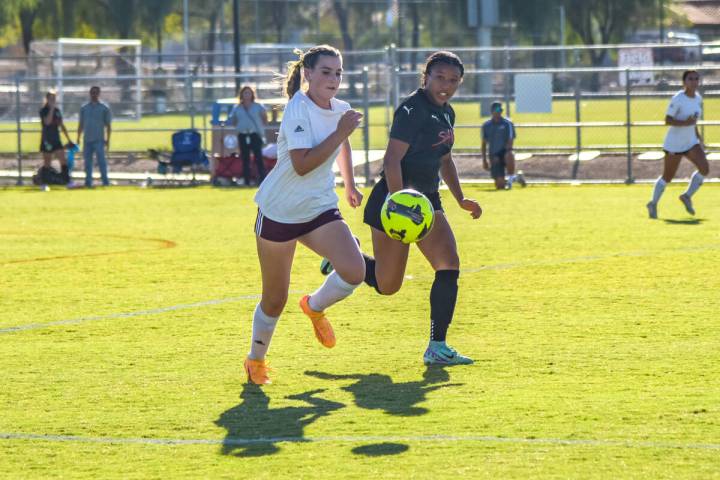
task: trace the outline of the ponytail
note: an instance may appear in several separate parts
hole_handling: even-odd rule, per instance
[[[301,50],[296,49],[292,52],[299,56],[298,60],[288,62],[288,73],[286,78],[284,90],[289,99],[300,89],[302,80],[301,76],[301,72],[303,65],[304,54]]]
[[[306,68],[310,69],[314,68],[319,57],[323,55],[338,57],[342,60],[342,56],[339,50],[329,45],[318,45],[305,52],[296,48],[292,51],[298,56],[298,60],[288,62],[288,72],[285,81],[284,89],[289,99],[301,88],[302,82],[302,69]]]

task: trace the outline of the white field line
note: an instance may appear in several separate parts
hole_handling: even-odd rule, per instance
[[[237,297],[212,300],[188,304],[183,304],[153,309],[96,316],[82,317],[75,319],[62,320],[51,322],[30,324],[12,327],[0,328],[0,334],[59,326],[70,325],[103,320],[134,317],[139,316],[150,315],[180,310],[216,305],[260,298],[260,294],[255,294]]]
[[[288,443],[355,443],[378,442],[406,442],[410,443],[425,442],[437,443],[444,442],[463,442],[553,445],[562,446],[622,447],[631,448],[675,449],[720,450],[720,443],[687,443],[667,441],[606,440],[598,439],[529,438],[471,435],[418,435],[396,436],[352,436],[284,437],[250,438],[227,437],[223,439],[188,439],[113,437],[90,437],[71,435],[34,434],[26,433],[0,433],[0,440],[19,441],[64,442],[112,444],[169,445],[235,445],[239,446],[259,444]]]
[[[668,253],[687,253],[709,251],[720,249],[720,245],[708,245],[693,247],[683,247],[674,249],[650,251],[621,252],[602,255],[592,255],[567,258],[563,259],[535,260],[489,265],[472,268],[461,268],[461,274],[470,274],[488,270],[503,270],[526,267],[559,265],[563,264],[599,261],[615,258],[632,257],[643,257],[661,255]],[[211,300],[189,304],[183,304],[140,311],[119,313],[101,316],[94,316],[43,323],[30,324],[10,327],[0,328],[0,334],[39,329],[58,326],[77,324],[94,321],[133,317],[163,313],[185,309],[196,308],[260,298],[260,294],[252,294],[238,297]],[[408,280],[423,278],[423,276],[406,276]],[[301,294],[305,292],[292,291],[291,294]]]

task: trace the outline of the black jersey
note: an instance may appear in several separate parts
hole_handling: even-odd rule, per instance
[[[439,180],[440,159],[451,151],[454,141],[453,129],[455,121],[455,113],[451,106],[447,103],[442,106],[436,105],[429,100],[421,87],[401,103],[394,115],[393,122],[390,133],[391,138],[408,143],[409,147],[401,162],[403,186],[427,193],[438,192]]]
[[[62,116],[61,112],[57,107],[54,109],[52,121],[49,125],[45,125],[45,119],[49,113],[50,109],[46,104],[39,112],[42,128],[42,142],[46,142],[52,144],[61,144],[59,127],[62,123]]]

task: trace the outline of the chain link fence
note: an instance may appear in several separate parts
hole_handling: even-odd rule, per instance
[[[464,81],[452,103],[457,113],[455,150],[461,177],[487,176],[479,167],[481,124],[488,119],[487,106],[495,99],[505,103],[505,114],[514,121],[518,136],[516,143],[520,167],[532,178],[556,180],[587,179],[626,181],[656,177],[660,166],[644,158],[657,158],[665,134],[664,117],[670,97],[681,88],[682,71],[696,68],[702,76],[701,92],[704,98],[704,115],[699,124],[709,150],[719,147],[720,120],[717,105],[720,64],[714,63],[715,44],[641,45],[645,53],[664,65],[646,66],[617,66],[624,51],[637,50],[638,45],[563,48],[557,47],[530,48],[450,49],[462,57],[466,70]],[[205,148],[213,152],[216,100],[233,98],[238,85],[251,85],[270,112],[271,128],[277,128],[284,102],[281,90],[287,62],[297,58],[290,48],[265,48],[243,53],[241,73],[235,73],[231,55],[204,52],[185,55],[140,55],[135,63],[119,61],[106,52],[102,58],[84,55],[32,59],[32,68],[18,59],[0,59],[0,72],[12,74],[0,77],[0,155],[4,162],[0,168],[7,170],[12,161],[17,176],[37,165],[40,128],[38,113],[46,91],[61,84],[61,107],[73,140],[79,109],[86,101],[91,84],[102,87],[101,99],[109,104],[114,114],[111,156],[144,159],[149,148],[169,150],[171,133],[183,128],[196,128],[202,133]],[[397,49],[392,46],[382,50],[344,52],[345,72],[340,96],[366,115],[364,125],[352,135],[353,147],[366,162],[357,173],[373,178],[379,172],[378,153],[384,149],[395,105],[420,85],[420,72],[426,57],[436,49]],[[514,83],[518,75],[540,73],[550,76],[552,107],[550,113],[519,113]],[[63,77],[56,75],[58,62],[63,62]],[[603,57],[604,67],[587,66]],[[668,61],[675,58],[682,60],[680,64]],[[668,54],[682,50],[683,56]]]

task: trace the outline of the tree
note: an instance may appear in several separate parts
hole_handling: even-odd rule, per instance
[[[566,10],[567,21],[586,45],[608,44],[622,41],[624,32],[632,25],[642,12],[655,4],[657,0],[562,0]],[[603,63],[607,54],[607,50],[590,50],[589,54],[593,65],[599,65]]]
[[[162,48],[164,27],[166,17],[173,11],[177,4],[176,0],[145,0],[140,7],[140,16],[142,27],[152,34],[155,40],[158,53],[158,64],[162,65]]]

